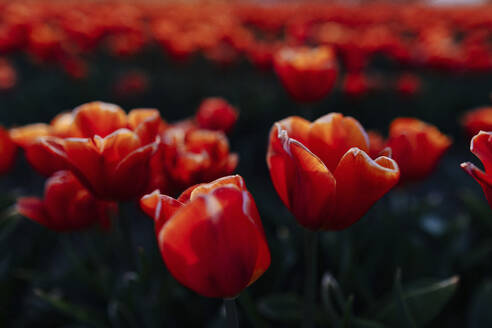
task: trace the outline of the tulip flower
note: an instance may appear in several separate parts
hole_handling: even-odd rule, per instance
[[[305,234],[306,280],[304,306],[304,327],[314,327],[314,317],[316,282],[316,234],[308,230],[341,230],[347,228],[359,220],[372,206],[381,197],[397,184],[399,177],[399,168],[395,161],[383,155],[373,160],[367,153],[370,148],[368,135],[358,121],[351,117],[345,117],[338,113],[331,113],[320,118],[312,123],[300,117],[289,117],[276,123],[271,130],[267,155],[267,162],[274,187],[286,207],[292,212],[299,223],[307,229]]]
[[[203,129],[222,131],[226,133],[231,131],[238,118],[238,110],[235,108],[222,98],[206,98],[200,105],[196,114],[196,120],[199,127]]]
[[[69,138],[65,139],[49,137],[40,138],[40,144],[44,152],[61,162],[65,168],[71,171],[78,177],[82,184],[96,196],[104,200],[121,201],[130,200],[141,195],[146,190],[149,177],[149,165],[150,159],[157,147],[157,141],[146,145],[136,133],[125,128],[117,130],[103,138],[98,135],[91,138]]]
[[[12,141],[8,132],[0,126],[0,175],[7,173],[10,170],[14,163],[16,155],[16,151],[17,149],[16,144]]]
[[[183,124],[170,127],[161,134],[161,142],[158,150],[151,163],[153,179],[152,187],[161,189],[171,193],[175,191],[181,191],[190,186],[195,184],[213,180],[225,175],[231,174],[237,166],[238,160],[237,154],[229,153],[229,144],[226,136],[221,131],[215,131],[199,129],[190,124]]]
[[[476,135],[481,131],[492,131],[492,107],[482,107],[467,112],[463,117],[461,122],[469,136],[472,137]]]
[[[72,173],[68,171],[59,171],[49,178],[45,184],[44,199],[33,197],[23,197],[18,199],[16,207],[19,213],[28,218],[44,226],[49,229],[61,232],[67,232],[84,229],[94,225],[98,224],[105,229],[109,229],[111,222],[111,217],[116,211],[116,204],[98,200],[86,189],[82,185]]]
[[[351,117],[345,117],[338,113],[331,113],[320,118],[312,123],[299,117],[290,117],[276,123],[271,130],[267,161],[273,184],[282,201],[293,214],[301,225],[311,230],[341,230],[350,226],[360,219],[371,207],[379,199],[397,183],[399,178],[399,169],[395,161],[383,155],[373,160],[367,153],[370,148],[368,136],[358,121]]]
[[[461,167],[477,181],[481,186],[484,192],[486,198],[491,208],[492,208],[492,132],[480,131],[477,135],[472,138],[470,151],[477,156],[484,166],[485,172],[476,167],[475,165],[469,162],[463,163],[462,162]]]
[[[386,145],[391,148],[393,157],[400,167],[401,175],[401,182],[405,182],[422,179],[428,176],[435,168],[438,164],[439,160],[450,146],[452,142],[450,138],[443,134],[434,126],[413,118],[397,118],[390,125],[389,137]]]
[[[314,48],[309,48],[305,47],[293,48],[288,47],[280,49],[274,56],[274,65],[275,71],[283,85],[287,91],[295,101],[302,103],[309,103],[318,101],[325,97],[331,90],[335,83],[337,76],[337,66],[335,56],[331,48],[324,46]]]
[[[421,82],[418,76],[408,73],[404,73],[406,74],[403,74],[399,77],[398,78],[396,82],[396,89],[401,95],[406,96],[411,96],[416,94],[419,90],[421,86]]]
[[[260,218],[253,198],[246,188],[242,177],[235,175],[221,178],[212,182],[191,187],[176,199],[160,194],[158,190],[141,198],[141,208],[155,220],[155,230],[158,243],[164,262],[171,273],[179,282],[201,295],[208,297],[232,298],[237,296],[241,291],[254,282],[266,271],[270,264],[270,254]]]

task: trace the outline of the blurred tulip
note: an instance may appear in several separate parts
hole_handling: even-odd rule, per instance
[[[387,146],[391,148],[393,157],[400,167],[401,177],[401,183],[405,182],[422,179],[426,177],[434,170],[444,153],[450,147],[452,142],[450,138],[443,134],[434,126],[413,118],[398,118],[391,122]]]
[[[246,188],[242,178],[237,175],[222,178],[209,183],[191,187],[176,199],[160,194],[158,190],[141,198],[141,207],[155,222],[156,235],[161,253],[167,267],[173,276],[184,285],[199,294],[208,297],[232,298],[237,296],[241,291],[254,282],[266,271],[270,264],[270,254],[260,218],[253,198]]]
[[[227,138],[222,132],[218,131],[205,130],[186,125],[176,125],[167,129],[161,136],[161,142],[158,150],[151,163],[152,171],[152,181],[151,186],[172,193],[176,191],[181,191],[190,186],[195,184],[213,180],[225,175],[231,174],[236,168],[238,161],[238,155],[229,153],[229,144]]]
[[[49,229],[61,232],[67,232],[84,229],[96,224],[99,224],[103,229],[108,230],[111,223],[111,217],[116,211],[117,205],[114,203],[97,200],[88,190],[84,188],[72,173],[68,171],[59,171],[49,178],[45,184],[44,199],[40,199],[35,197],[23,197],[18,199],[16,207],[19,213],[28,218],[44,226]]]
[[[133,96],[137,96],[141,95],[146,92],[149,88],[150,83],[148,75],[144,71],[132,70],[121,75],[115,83],[113,87],[113,91],[115,95],[121,98],[125,98]]]
[[[76,107],[73,111],[74,118],[73,118],[75,126],[80,130],[82,137],[89,138],[97,135],[103,138],[119,129],[127,127],[127,116],[123,109],[114,104],[106,103],[98,101],[94,101]]]
[[[10,170],[13,165],[15,161],[16,153],[17,148],[15,143],[12,140],[8,132],[0,126],[0,176],[6,173]]]
[[[69,138],[65,139],[49,137],[40,138],[40,144],[44,153],[48,153],[62,163],[65,168],[73,172],[79,179],[84,186],[100,199],[116,201],[127,201],[142,195],[146,190],[149,179],[149,165],[150,159],[157,147],[157,141],[149,144],[144,144],[138,135],[134,132],[124,128],[116,131],[104,137],[97,135],[91,138]]]
[[[6,91],[11,89],[16,85],[17,81],[17,72],[9,61],[3,58],[0,58],[0,91]]]
[[[275,71],[283,85],[292,98],[297,102],[306,103],[318,101],[325,97],[332,89],[335,83],[337,76],[337,66],[335,56],[331,48],[324,46],[314,48],[309,48],[305,47],[291,48],[289,47],[280,49],[274,56],[274,65]]]
[[[488,202],[492,209],[492,132],[488,132],[480,131],[477,135],[472,138],[470,151],[477,156],[484,166],[485,172],[476,167],[475,165],[469,162],[463,163],[462,162],[461,167],[477,181],[481,186]]]
[[[358,121],[351,117],[345,117],[337,113],[331,113],[320,118],[312,123],[299,117],[290,117],[276,123],[271,130],[267,157],[267,161],[273,184],[282,201],[293,214],[301,225],[311,230],[342,230],[357,222],[371,207],[379,199],[397,183],[399,178],[399,169],[395,161],[385,155],[372,160],[367,153],[370,149],[368,136]]]
[[[469,136],[472,137],[476,135],[481,131],[492,131],[492,107],[482,107],[467,112],[462,118],[461,122]]]
[[[421,83],[419,78],[415,75],[407,73],[402,75],[397,79],[396,84],[396,90],[402,95],[407,96],[411,96],[415,94],[419,91]]]
[[[370,83],[367,77],[361,72],[354,72],[352,73],[347,73],[343,82],[343,91],[348,95],[354,97],[359,97],[364,95],[368,92],[370,87]]]
[[[199,127],[205,129],[223,131],[225,134],[231,131],[238,118],[238,111],[223,98],[211,98],[204,99],[201,103],[196,114],[196,120]]]

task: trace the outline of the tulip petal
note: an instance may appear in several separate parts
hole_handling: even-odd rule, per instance
[[[470,162],[461,163],[461,167],[479,183],[482,188],[486,198],[491,208],[492,208],[492,175],[488,175],[486,174]]]
[[[206,195],[201,195],[178,210],[157,235],[163,259],[173,276],[184,285],[206,297],[235,297],[241,290],[247,286],[253,276],[257,261],[259,248],[257,227],[242,211],[243,206],[242,191],[232,187],[221,187]]]
[[[143,145],[153,142],[155,138],[158,133],[161,126],[162,120],[159,111],[156,109],[134,109],[129,112],[128,117],[128,124],[129,128],[135,132],[139,137]]]
[[[269,150],[267,157],[267,162],[269,166],[272,181],[279,195],[284,203],[295,216],[301,225],[311,229],[317,229],[322,226],[322,221],[327,212],[333,207],[335,196],[336,182],[332,174],[327,168],[322,161],[302,144],[294,139],[289,138],[285,130],[278,130],[279,126],[273,128],[278,131],[277,138],[273,140],[273,145]],[[282,148],[274,145],[277,143],[283,145]]]
[[[23,148],[34,142],[37,138],[49,136],[53,133],[50,125],[45,124],[41,123],[35,123],[37,124],[32,124],[16,128],[10,129],[10,136],[14,142],[19,146]]]
[[[84,137],[91,138],[97,135],[103,138],[115,131],[121,128],[125,128],[127,125],[127,120],[126,113],[118,106],[113,104],[96,101],[94,102],[86,103],[74,109],[74,123],[81,132]]]
[[[366,152],[369,152],[369,137],[358,121],[351,117],[345,117],[339,113],[330,113],[318,119],[312,123],[309,135],[308,148],[323,161],[329,170],[333,172],[337,166],[339,161],[351,147],[356,147]]]
[[[17,200],[16,207],[17,211],[22,215],[42,225],[46,226],[50,226],[50,220],[45,208],[42,200],[38,198],[34,197],[22,197]]]
[[[336,200],[336,212],[332,220],[325,222],[324,228],[330,230],[341,230],[351,225],[357,221],[370,209],[373,204],[393,187],[397,184],[399,177],[399,168],[395,161],[387,157],[380,157],[373,161],[364,151],[357,148],[351,148],[342,158],[334,174],[337,181]]]
[[[155,227],[156,231],[160,231],[165,222],[172,217],[176,211],[184,205],[184,204],[177,200],[165,195],[161,195],[159,190],[155,190],[155,191],[141,198],[140,205],[143,211],[155,221]]]
[[[472,138],[471,145],[471,149],[470,147],[471,152],[477,156],[483,164],[485,171],[488,175],[492,175],[492,132],[488,132],[480,131],[477,135]]]

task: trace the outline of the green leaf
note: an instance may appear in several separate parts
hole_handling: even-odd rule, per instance
[[[424,326],[437,316],[453,295],[455,293],[459,280],[457,275],[448,279],[440,281],[433,280],[429,281],[416,283],[402,289],[401,301],[403,301],[418,327]],[[394,298],[388,300],[380,309],[374,317],[378,321],[380,321],[392,327],[397,326],[399,327],[401,315],[401,306]]]
[[[492,327],[492,313],[491,309],[492,299],[492,282],[488,281],[479,287],[476,294],[473,299],[469,308],[468,317],[468,327],[471,328]]]
[[[408,328],[416,328],[416,325],[411,313],[407,306],[405,297],[403,293],[403,289],[401,283],[401,271],[402,270],[398,269],[395,276],[394,287],[393,293],[394,293],[395,302],[397,305],[400,317],[401,323]]]
[[[59,311],[72,318],[73,318],[81,323],[84,323],[92,327],[102,328],[106,327],[103,320],[100,317],[99,319],[97,314],[93,312],[83,308],[77,305],[72,304],[62,299],[56,295],[52,295],[43,291],[39,289],[35,289],[35,294],[43,300],[51,305]]]

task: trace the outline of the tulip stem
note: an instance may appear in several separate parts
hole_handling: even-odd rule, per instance
[[[224,299],[225,311],[226,320],[227,324],[226,326],[229,328],[238,328],[239,326],[238,315],[237,310],[236,303],[235,299]]]
[[[317,286],[317,233],[309,230],[305,230],[304,242],[305,254],[305,261],[306,265],[305,278],[304,303],[303,328],[311,328],[315,327],[315,317],[316,313],[315,308],[315,301]]]

